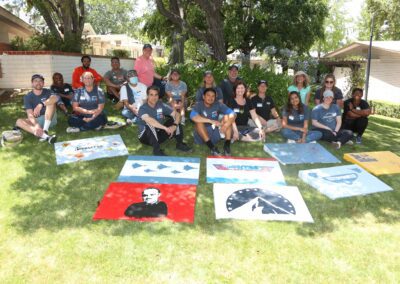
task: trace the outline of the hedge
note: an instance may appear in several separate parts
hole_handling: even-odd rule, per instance
[[[374,108],[375,110],[375,114],[377,114],[389,117],[396,118],[400,118],[400,104],[391,103],[382,101],[370,101],[370,106]]]

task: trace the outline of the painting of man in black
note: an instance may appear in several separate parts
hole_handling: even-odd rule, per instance
[[[142,193],[143,202],[131,204],[125,211],[125,216],[132,217],[140,218],[145,217],[165,217],[167,214],[167,206],[165,202],[159,201],[159,197],[161,196],[160,190],[156,188],[146,188]]]

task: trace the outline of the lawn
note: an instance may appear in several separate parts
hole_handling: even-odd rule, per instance
[[[205,183],[205,163],[208,152],[205,147],[195,146],[191,156],[201,157],[201,171],[197,194],[195,222],[191,224],[165,222],[145,223],[122,221],[92,221],[92,216],[109,183],[115,181],[126,159],[121,157],[56,166],[53,147],[29,135],[24,135],[24,141],[15,148],[0,149],[0,264],[0,283],[234,283],[288,283],[400,283],[400,175],[384,175],[379,178],[394,188],[394,191],[332,201],[296,178],[299,170],[330,165],[281,166],[288,184],[298,186],[315,222],[311,224],[299,223],[225,220],[215,221],[212,186]],[[362,145],[346,146],[337,151],[322,143],[341,160],[345,152],[388,150],[400,155],[400,120],[373,116]],[[56,131],[60,141],[120,133],[131,155],[151,155],[151,149],[138,144],[136,126],[115,130],[70,134],[64,133],[67,125],[61,113]],[[10,129],[18,116],[24,115],[20,96],[0,106],[0,131]],[[236,143],[231,146],[233,155],[248,157],[269,157],[262,149],[262,143],[242,144]],[[166,154],[181,156],[175,149],[173,142],[167,142]],[[115,120],[121,120],[116,112],[108,105],[109,116]],[[188,122],[186,140],[192,145],[191,131],[192,127]],[[279,135],[268,137],[268,141],[283,142]]]

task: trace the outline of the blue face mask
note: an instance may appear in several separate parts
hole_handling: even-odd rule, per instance
[[[130,79],[129,77],[129,82],[134,85],[136,85],[138,82],[138,77],[131,77]]]

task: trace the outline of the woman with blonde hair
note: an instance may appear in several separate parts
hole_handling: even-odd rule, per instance
[[[310,100],[311,94],[310,81],[309,77],[306,73],[302,71],[299,71],[295,73],[292,85],[289,86],[287,90],[288,90],[288,94],[289,94],[294,91],[299,93],[303,104],[308,105]]]
[[[334,94],[333,103],[337,105],[341,108],[343,108],[343,94],[341,90],[335,86],[336,82],[335,76],[332,74],[327,74],[324,78],[321,88],[318,89],[315,94],[314,100],[316,105],[317,105],[323,102],[323,98],[322,94],[327,90],[331,90]]]

